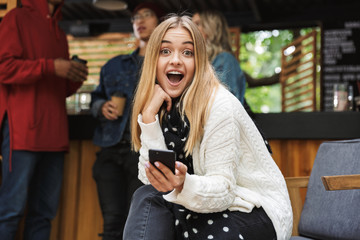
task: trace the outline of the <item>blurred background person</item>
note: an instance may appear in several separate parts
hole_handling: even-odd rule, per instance
[[[138,179],[138,155],[131,151],[129,119],[130,117],[133,95],[139,78],[147,44],[151,34],[160,21],[164,13],[158,5],[150,2],[144,2],[134,8],[131,19],[135,36],[139,41],[139,47],[132,53],[128,55],[120,55],[113,58],[106,63],[102,68],[100,74],[100,83],[91,95],[92,99],[90,106],[93,116],[101,121],[95,131],[93,142],[102,148],[97,154],[96,162],[93,167],[93,176],[96,181],[100,205],[104,220],[103,233],[99,235],[105,240],[109,240],[122,239],[123,228],[127,217],[128,210],[133,192],[142,184]],[[122,113],[117,109],[120,103],[111,98],[115,95],[121,96],[125,101]]]
[[[206,10],[195,13],[192,18],[193,22],[197,25],[205,40],[206,44],[206,48],[209,59],[213,66],[219,78],[240,101],[244,105],[244,97],[246,86],[246,79],[244,74],[240,67],[239,63],[233,53],[231,45],[231,37],[227,21],[221,12],[214,10]]]
[[[217,75],[221,82],[227,86],[230,92],[236,96],[240,101],[249,115],[253,120],[255,115],[248,104],[244,96],[246,88],[246,78],[245,74],[241,69],[239,63],[233,53],[231,46],[231,37],[227,21],[221,12],[214,10],[205,10],[193,14],[192,20],[198,27],[205,40],[207,53]],[[272,153],[272,149],[263,132],[258,128],[270,153]]]
[[[0,37],[1,41],[0,56],[0,136],[2,160],[2,184],[0,190],[0,240],[14,240],[19,223],[24,214],[25,206],[27,206],[27,213],[25,221],[24,239],[33,240],[42,240],[49,239],[51,228],[51,221],[56,215],[62,183],[64,155],[69,148],[68,129],[68,121],[66,109],[66,97],[76,92],[87,77],[87,66],[69,59],[68,45],[65,33],[59,28],[58,23],[61,17],[62,0],[22,0],[22,7],[11,10],[3,19],[0,25]]]

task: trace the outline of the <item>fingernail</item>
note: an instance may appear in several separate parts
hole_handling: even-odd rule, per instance
[[[145,165],[146,168],[150,168],[150,163],[148,162],[146,162]]]
[[[179,167],[182,165],[178,162],[176,162],[176,166]]]
[[[160,166],[158,162],[155,162],[155,166],[158,167]]]

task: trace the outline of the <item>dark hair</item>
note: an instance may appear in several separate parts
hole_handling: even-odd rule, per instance
[[[135,8],[132,13],[132,16],[134,16],[140,9],[147,8],[152,10],[155,14],[159,20],[162,20],[162,18],[165,14],[165,13],[162,8],[158,5],[154,3],[150,2],[144,2],[139,4],[135,7]]]

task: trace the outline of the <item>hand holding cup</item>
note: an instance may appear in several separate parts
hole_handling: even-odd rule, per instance
[[[111,100],[114,103],[118,113],[118,116],[122,116],[125,107],[126,99],[125,95],[119,92],[116,92],[112,95]]]

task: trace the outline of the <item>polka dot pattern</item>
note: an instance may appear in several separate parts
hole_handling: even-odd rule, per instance
[[[229,211],[218,213],[204,214],[200,213],[196,213],[189,210],[179,205],[175,205],[177,206],[174,213],[176,213],[175,224],[176,233],[177,239],[198,239],[202,240],[209,239],[220,240],[231,239],[245,240],[244,233],[241,232],[241,228],[236,220],[231,214],[237,214]]]
[[[194,173],[192,161],[192,155],[185,156],[184,148],[188,138],[190,128],[189,125],[190,125],[186,116],[182,116],[180,112],[180,106],[179,99],[173,99],[173,103],[172,107],[170,111],[164,114],[162,124],[162,129],[166,145],[169,150],[174,150],[176,153],[176,160],[181,162],[185,164],[188,168],[188,173],[192,174]]]

